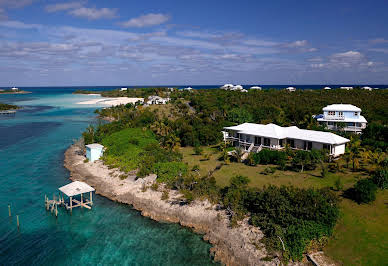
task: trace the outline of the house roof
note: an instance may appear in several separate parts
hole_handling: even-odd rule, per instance
[[[75,181],[71,183],[66,185],[59,188],[59,190],[65,194],[69,197],[70,197],[81,194],[90,192],[95,191],[95,189],[87,184],[83,182],[79,181]]]
[[[263,89],[259,86],[253,86],[249,88],[252,89],[257,89],[259,90]]]
[[[104,147],[103,145],[96,143],[92,143],[94,144],[89,144],[85,146],[89,148],[92,149],[103,149]]]
[[[361,112],[361,109],[356,106],[349,104],[332,104],[327,106],[322,109],[324,111],[348,111]]]
[[[237,126],[225,127],[225,129],[230,130],[234,130],[242,134],[266,137],[279,139],[283,139],[287,138],[292,139],[297,139],[328,144],[342,144],[350,141],[349,140],[333,133],[327,132],[318,131],[301,129],[295,126],[287,127],[281,127],[277,125],[273,124],[269,124],[265,125],[261,124],[245,123]]]

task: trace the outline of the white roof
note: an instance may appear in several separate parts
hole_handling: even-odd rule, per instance
[[[325,87],[322,89],[327,90],[331,90],[331,88],[329,87]]]
[[[324,111],[346,111],[361,112],[361,109],[356,106],[349,104],[332,104],[327,106],[322,109]]]
[[[328,144],[342,144],[350,141],[349,140],[333,133],[327,132],[318,131],[301,129],[295,126],[287,127],[281,127],[277,125],[271,123],[266,125],[249,123],[245,123],[237,126],[225,127],[225,129],[234,130],[238,132],[243,134],[259,136],[279,139],[283,139],[287,138],[292,139],[297,139]]]
[[[92,149],[103,149],[104,147],[103,145],[96,143],[92,143],[94,144],[89,144],[85,146],[89,148]]]
[[[259,86],[253,86],[249,88],[252,89],[257,89],[259,90],[263,89]]]
[[[343,86],[344,87],[340,87],[340,89],[344,89],[349,90],[353,89],[353,87],[349,87]]]
[[[293,91],[297,90],[296,89],[295,87],[287,87],[286,90]]]
[[[83,182],[79,181],[75,181],[71,183],[66,185],[59,188],[59,190],[65,194],[69,197],[70,197],[81,194],[90,192],[95,191],[95,189],[87,184]]]

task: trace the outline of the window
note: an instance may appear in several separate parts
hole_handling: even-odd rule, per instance
[[[264,138],[264,146],[268,146],[269,148],[270,144],[270,139],[268,138]]]
[[[358,112],[354,112],[354,115],[357,116],[358,116]]]
[[[283,139],[280,139],[279,141],[279,145],[280,147],[284,147],[283,143]]]
[[[343,112],[341,110],[339,113],[338,111],[338,116],[343,116]]]
[[[261,144],[261,137],[255,136],[255,146],[260,146]]]
[[[334,116],[335,115],[335,111],[328,111],[328,115],[330,116]]]
[[[295,144],[294,139],[287,139],[287,144],[290,145],[291,148],[295,148]]]

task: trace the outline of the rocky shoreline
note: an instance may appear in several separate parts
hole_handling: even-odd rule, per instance
[[[279,265],[280,261],[276,258],[268,261],[268,255],[264,246],[261,242],[264,235],[258,228],[248,224],[247,220],[239,222],[239,226],[231,228],[225,211],[221,210],[217,210],[215,206],[206,201],[195,201],[190,204],[182,204],[181,196],[177,191],[169,190],[169,195],[167,200],[162,200],[162,190],[159,186],[158,192],[148,187],[155,181],[156,176],[152,175],[145,178],[136,180],[134,173],[123,180],[119,177],[125,174],[116,169],[109,169],[101,161],[89,162],[84,162],[85,158],[78,146],[72,145],[65,153],[64,165],[70,172],[70,179],[73,180],[85,181],[96,189],[96,193],[115,201],[127,204],[132,205],[134,209],[141,211],[142,215],[146,216],[158,221],[164,221],[178,223],[184,226],[192,228],[196,232],[202,234],[204,239],[212,244],[211,252],[215,260],[227,265]]]

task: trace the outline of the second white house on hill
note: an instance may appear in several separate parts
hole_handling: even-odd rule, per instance
[[[233,142],[234,146],[242,147],[247,152],[255,152],[259,151],[263,148],[268,148],[278,150],[284,149],[287,143],[292,149],[305,150],[310,150],[315,149],[319,150],[326,149],[330,156],[337,157],[345,152],[345,144],[350,141],[350,140],[329,132],[300,129],[295,126],[287,127],[283,127],[273,124],[262,125],[264,124],[245,123],[235,126],[225,127],[223,132],[225,141],[229,140]]]

